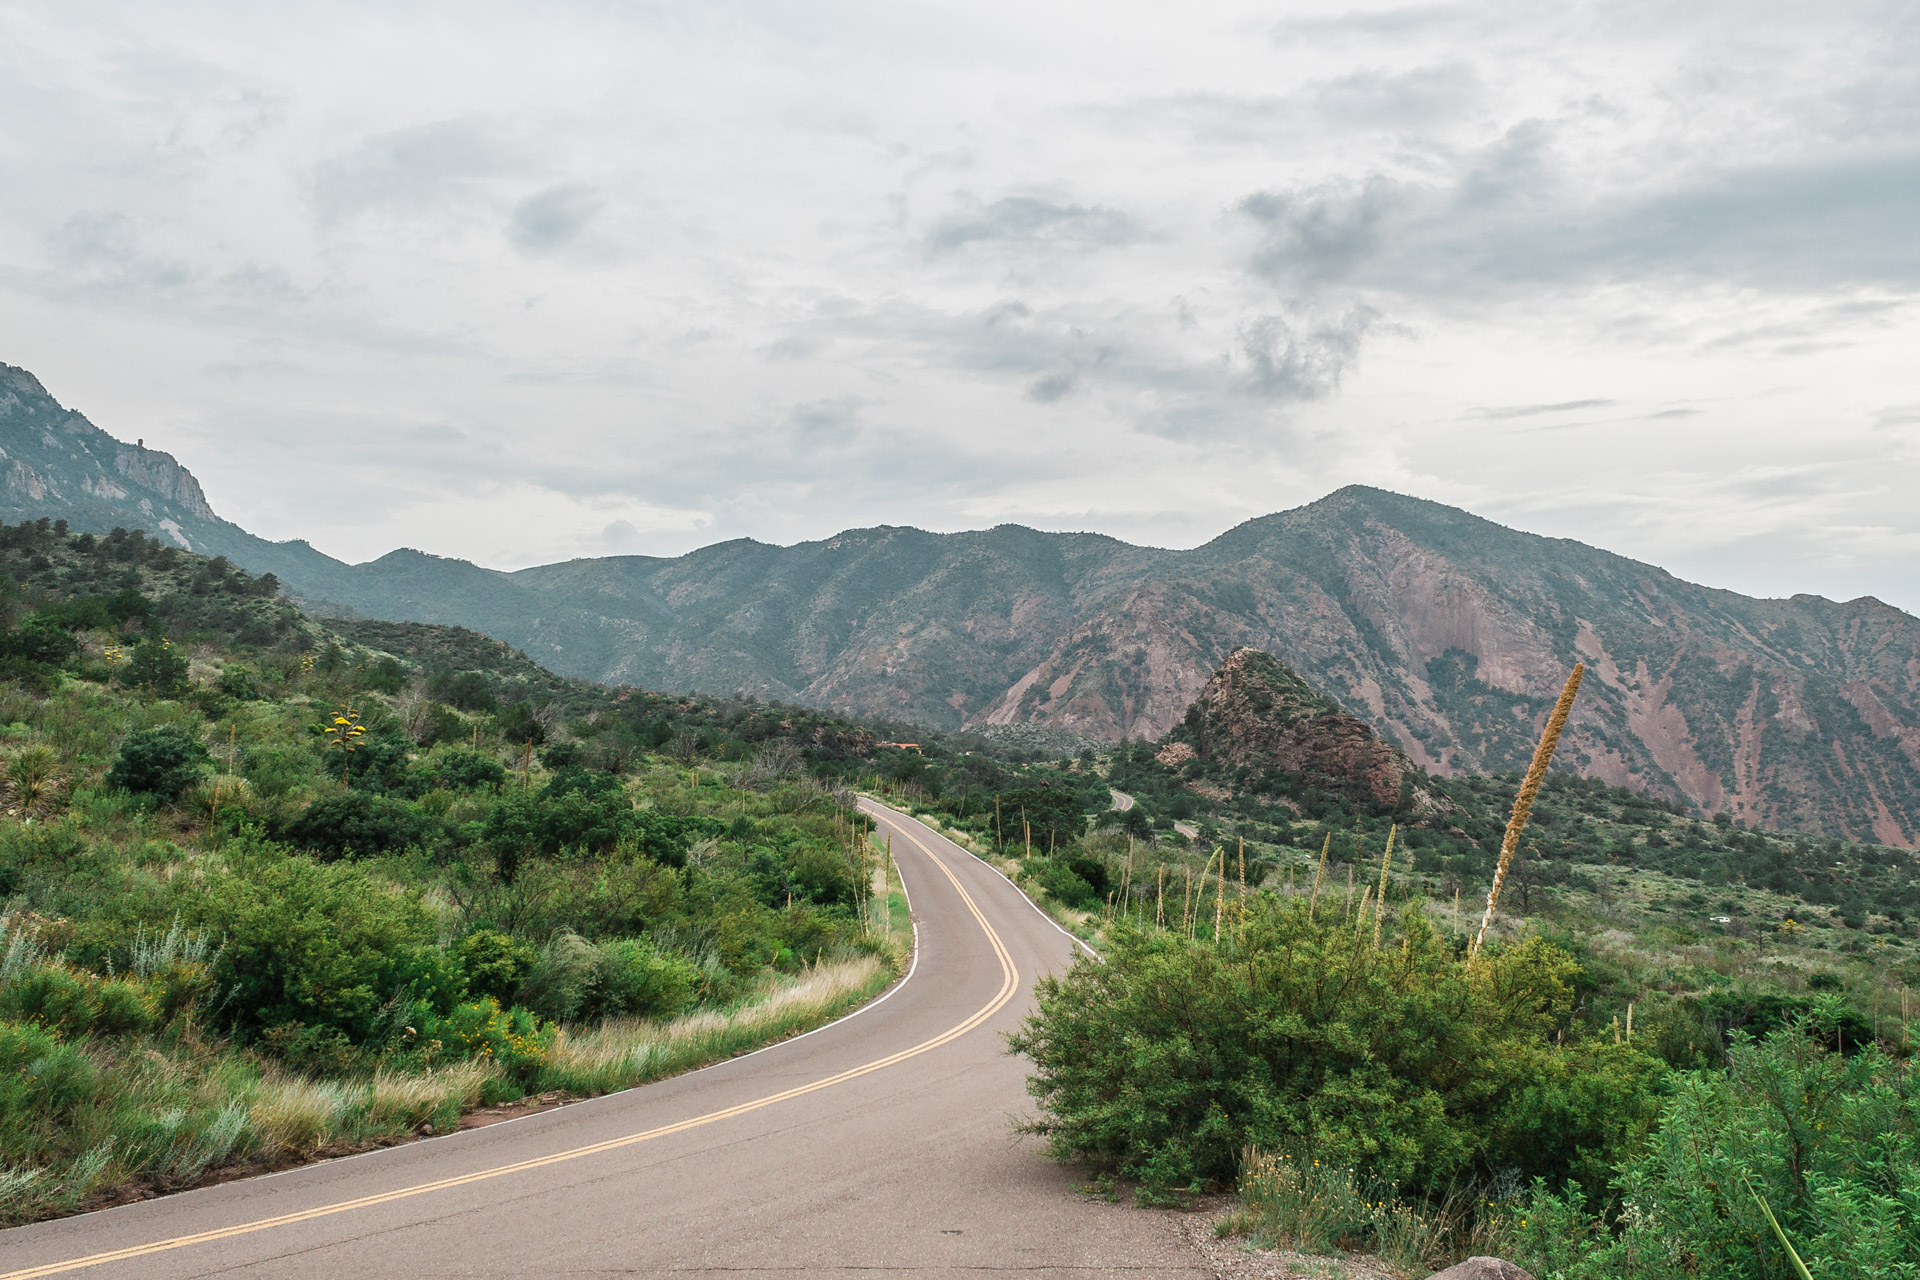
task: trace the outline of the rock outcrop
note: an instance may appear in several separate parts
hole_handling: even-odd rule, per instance
[[[1272,656],[1249,647],[1233,651],[1207,682],[1157,755],[1163,763],[1198,762],[1202,769],[1214,763],[1260,776],[1277,773],[1297,776],[1307,784],[1390,808],[1402,802],[1405,784],[1417,778],[1418,769],[1404,752],[1380,739],[1369,725],[1345,711]]]

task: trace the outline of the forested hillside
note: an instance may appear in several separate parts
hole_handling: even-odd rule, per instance
[[[1030,724],[1100,742],[1157,737],[1172,726],[1229,652],[1246,645],[1276,655],[1427,768],[1442,774],[1518,768],[1566,670],[1584,660],[1594,673],[1569,738],[1566,761],[1585,775],[1766,826],[1912,846],[1920,836],[1920,621],[1870,598],[1759,600],[1684,582],[1655,567],[1574,542],[1529,535],[1438,504],[1362,487],[1243,524],[1188,552],[1138,548],[1099,535],[1045,533],[1013,526],[943,536],[905,528],[864,529],[783,549],[740,539],[670,559],[619,557],[500,572],[403,549],[364,565],[344,565],[299,542],[270,544],[215,516],[192,476],[168,456],[117,441],[59,403],[24,370],[0,367],[0,516],[63,516],[79,529],[141,526],[280,582],[317,612],[462,625],[498,638],[569,677],[670,690],[739,693],[954,730]]]
[[[450,1127],[465,1111],[534,1094],[550,1100],[624,1087],[814,1025],[886,984],[905,943],[903,906],[835,778],[862,766],[868,732],[810,711],[609,689],[561,679],[479,634],[412,624],[330,631],[276,597],[273,583],[134,532],[97,537],[45,519],[0,530],[0,1080],[0,1222],[185,1186],[233,1165],[261,1168]]]

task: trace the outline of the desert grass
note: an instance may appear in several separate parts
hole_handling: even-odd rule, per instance
[[[535,1087],[586,1096],[626,1089],[717,1062],[815,1028],[877,995],[893,978],[893,968],[874,955],[861,955],[814,966],[792,981],[764,990],[730,1009],[701,1011],[662,1022],[640,1019],[610,1019],[581,1034],[565,1036],[554,1045],[540,1071]]]
[[[137,1190],[184,1190],[224,1171],[272,1168],[404,1140],[416,1134],[454,1128],[463,1112],[521,1092],[506,1067],[490,1058],[462,1060],[427,1069],[381,1066],[358,1078],[313,1079],[218,1041],[205,1043],[189,1033],[133,1037],[81,1037],[56,1049],[72,1064],[77,1091],[64,1122],[50,1131],[14,1109],[0,1116],[0,1228],[116,1202]],[[730,1008],[698,1012],[661,1023],[621,1018],[558,1039],[533,1080],[533,1091],[592,1095],[629,1088],[742,1054],[822,1025],[875,996],[890,983],[897,969],[889,959],[864,952],[773,981]],[[20,970],[49,962],[18,934],[0,952],[0,969]],[[147,942],[152,951],[191,952],[200,940],[170,932]]]
[[[1242,1208],[1219,1224],[1219,1232],[1244,1234],[1256,1248],[1290,1247],[1313,1255],[1349,1250],[1370,1253],[1400,1274],[1425,1274],[1462,1256],[1470,1231],[1467,1199],[1454,1195],[1437,1204],[1407,1201],[1352,1169],[1321,1162],[1304,1148],[1279,1154],[1250,1148],[1244,1155],[1239,1190]]]

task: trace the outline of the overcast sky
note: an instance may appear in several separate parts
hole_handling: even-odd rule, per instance
[[[404,544],[504,568],[616,551],[670,554],[740,534],[785,543],[879,522],[952,530],[1013,521],[1179,547],[1357,481],[1449,502],[1529,530],[1578,538],[1751,594],[1873,595],[1920,610],[1920,10],[1913,4],[1328,5],[955,3],[283,5],[0,2],[0,360],[24,366],[107,431],[171,451],[200,476],[217,510],[253,531],[360,561]]]

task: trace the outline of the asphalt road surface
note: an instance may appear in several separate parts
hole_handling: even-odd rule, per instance
[[[187,1277],[781,1275],[1030,1273],[1039,1276],[1208,1275],[1159,1214],[1108,1205],[1074,1191],[1074,1174],[1049,1162],[1033,1140],[1012,1134],[1008,1117],[1027,1111],[1023,1062],[1005,1054],[1002,1036],[1028,1011],[1034,977],[1067,962],[1075,944],[1000,875],[920,824],[874,806],[911,896],[919,943],[914,972],[877,1004],[820,1031],[696,1073],[537,1115],[342,1160],[0,1233],[0,1280],[70,1274],[106,1280]]]

